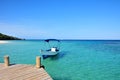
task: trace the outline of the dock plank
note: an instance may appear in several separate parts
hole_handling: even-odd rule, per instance
[[[47,72],[42,68],[36,69],[38,68],[36,68],[32,65],[28,65],[18,64],[12,65],[8,67],[5,67],[3,63],[0,63],[0,80],[53,80]]]

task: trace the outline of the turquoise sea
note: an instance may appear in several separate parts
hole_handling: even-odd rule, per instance
[[[61,46],[60,52],[57,56],[46,58],[48,59],[42,59],[42,63],[45,67],[46,70],[51,76],[54,80],[120,80],[120,40],[63,40],[62,39],[60,47]],[[30,64],[34,65],[36,56],[41,56],[40,53],[40,49],[44,49],[46,48],[44,42],[41,40],[27,40],[19,41],[14,40],[16,41],[8,41],[8,43],[0,44],[0,63],[3,63],[3,56],[5,55],[9,55],[10,57],[10,61],[11,63],[22,64]]]

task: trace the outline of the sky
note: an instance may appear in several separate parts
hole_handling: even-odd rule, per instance
[[[120,39],[120,0],[0,0],[0,33],[2,33],[14,36],[21,38],[30,39],[45,39],[49,38],[64,39]]]

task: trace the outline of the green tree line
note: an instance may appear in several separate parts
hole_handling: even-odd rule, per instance
[[[19,38],[7,35],[0,33],[0,40],[22,40]]]

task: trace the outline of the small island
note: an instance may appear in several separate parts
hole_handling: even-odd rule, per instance
[[[4,34],[0,33],[0,40],[24,40],[16,37],[15,37]]]

